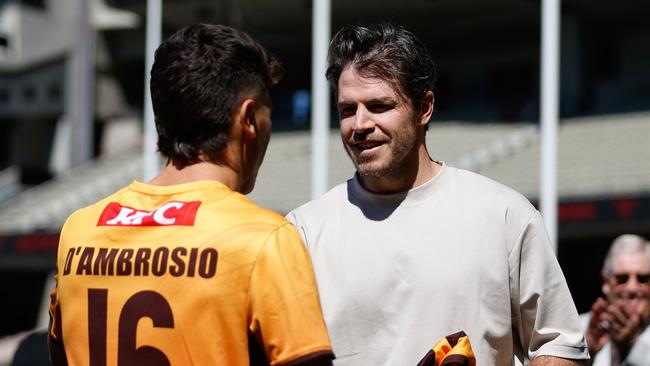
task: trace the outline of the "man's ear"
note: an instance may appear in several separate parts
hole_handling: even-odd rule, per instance
[[[240,126],[242,130],[243,135],[249,138],[255,138],[256,134],[256,123],[255,116],[256,102],[252,99],[244,99],[239,108],[236,114],[236,121]]]
[[[602,283],[601,290],[604,295],[608,296],[610,291],[610,287],[608,279],[609,277],[606,271],[602,270],[604,271],[601,271],[601,275]]]
[[[420,104],[420,124],[426,125],[430,119],[432,115],[434,106],[434,96],[433,92],[429,90],[425,94],[422,98]]]

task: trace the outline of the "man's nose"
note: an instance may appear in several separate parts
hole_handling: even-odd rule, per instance
[[[374,129],[375,125],[371,115],[367,109],[363,107],[359,107],[356,111],[354,118],[353,127],[353,131],[356,133],[367,133]]]
[[[645,288],[643,283],[639,282],[639,281],[636,275],[631,275],[626,283],[624,287],[626,292],[633,294],[638,294],[641,290]]]

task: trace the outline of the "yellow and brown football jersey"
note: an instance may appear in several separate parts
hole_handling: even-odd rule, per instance
[[[63,342],[70,365],[245,365],[249,364],[251,348],[259,347],[270,365],[280,365],[321,353],[331,354],[331,348],[322,317],[311,263],[296,229],[280,215],[257,206],[245,197],[214,181],[201,181],[181,185],[162,187],[135,182],[96,204],[77,211],[68,219],[61,232],[57,263],[57,288],[52,292],[51,311],[52,319],[51,338]]]
[[[438,342],[432,348],[418,364],[417,366],[476,366],[476,360],[469,338],[464,331],[460,331],[444,337]]]

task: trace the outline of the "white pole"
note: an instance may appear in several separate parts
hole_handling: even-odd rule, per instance
[[[153,64],[155,50],[161,42],[161,23],[162,7],[161,0],[147,0],[146,40],[145,69],[145,92],[144,115],[144,130],[143,153],[143,181],[147,181],[153,178],[157,175],[159,168],[159,161],[157,155],[157,135],[155,127],[149,84],[150,84],[150,71]]]
[[[330,97],[329,88],[325,77],[327,52],[330,39],[331,9],[330,0],[314,0],[312,8],[312,93],[312,161],[311,184],[311,195],[314,199],[327,191],[328,165],[328,155],[330,111],[329,107]]]
[[[557,155],[558,114],[559,87],[559,66],[560,0],[543,0],[542,7],[542,48],[541,71],[541,166],[540,174],[541,178],[540,195],[540,209],[554,250],[557,255],[557,225],[558,221],[557,216],[558,203],[557,190],[557,166],[558,162]]]
[[[91,20],[91,13],[90,4],[84,0],[80,0],[79,5],[79,41],[74,52],[74,61],[76,68],[71,71],[76,73],[76,83],[73,92],[68,95],[74,96],[68,105],[72,106],[74,115],[72,125],[71,165],[77,165],[91,159],[93,155],[94,137],[94,107],[95,39],[94,29]]]

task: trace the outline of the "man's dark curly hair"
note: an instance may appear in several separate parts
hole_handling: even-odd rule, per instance
[[[204,159],[214,162],[223,162],[223,150],[229,138],[232,118],[244,92],[256,94],[266,91],[280,79],[281,73],[279,62],[248,34],[233,28],[221,25],[197,24],[179,30],[158,47],[151,73],[151,95],[158,137],[158,151],[178,168],[196,163]]]
[[[338,94],[338,81],[343,70],[352,65],[362,76],[380,79],[387,82],[416,107],[427,91],[434,91],[436,75],[434,63],[427,47],[412,33],[401,27],[394,26],[389,23],[380,23],[368,26],[347,26],[341,29],[333,38],[330,44],[328,56],[328,65],[326,76],[334,92]]]

